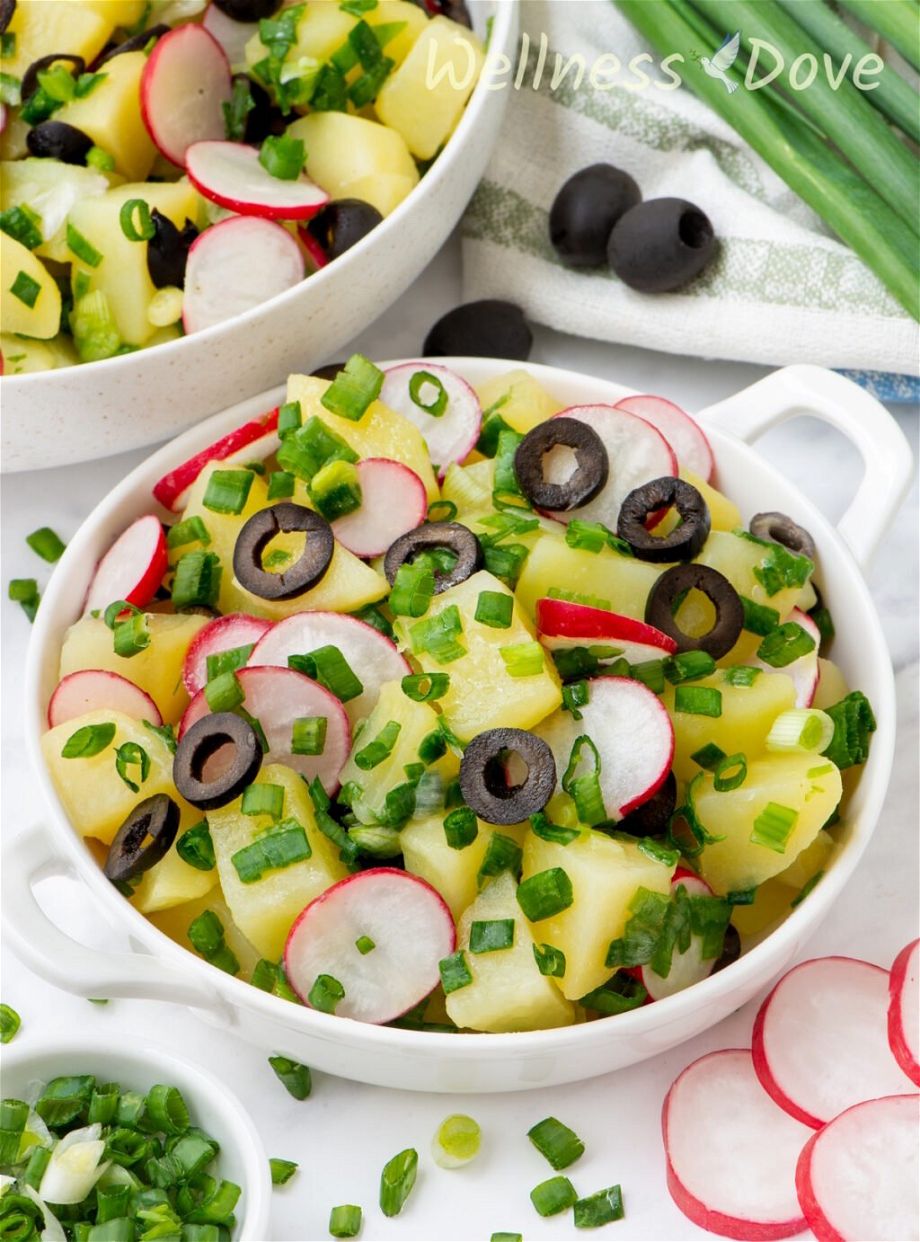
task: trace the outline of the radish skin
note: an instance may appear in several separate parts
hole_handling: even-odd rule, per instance
[[[891,1049],[900,1067],[915,1085],[920,1086],[920,989],[920,940],[915,940],[900,952],[892,966],[889,982],[888,1034]]]
[[[119,712],[134,719],[158,726],[162,725],[162,717],[155,703],[147,693],[128,679],[113,671],[96,669],[83,669],[63,677],[51,697],[48,708],[48,727],[52,728],[95,710],[107,709]]]
[[[207,657],[251,644],[255,645],[273,627],[271,621],[241,613],[235,613],[216,618],[197,632],[188,648],[183,666],[183,682],[190,696],[194,697],[207,683]]]
[[[151,513],[138,519],[119,536],[100,560],[89,588],[84,606],[84,613],[98,610],[102,612],[120,599],[141,609],[152,601],[167,569],[168,559],[166,538],[160,520]]]
[[[679,465],[684,466],[707,481],[711,479],[715,469],[714,457],[708,439],[696,420],[675,404],[662,397],[648,394],[638,394],[626,398],[617,403],[616,407],[641,418],[652,425],[663,435],[676,455]]]
[[[270,455],[278,447],[279,441],[276,431],[280,409],[275,408],[237,428],[163,476],[153,487],[154,498],[171,512],[178,512],[185,507],[189,491],[207,464],[216,460],[231,462],[239,459],[239,453],[244,461],[257,460]]]
[[[427,515],[428,503],[425,485],[416,473],[402,463],[383,458],[367,458],[355,464],[362,495],[361,505],[358,509],[334,521],[331,526],[336,539],[355,555],[367,559],[384,554],[395,540],[421,524]]]

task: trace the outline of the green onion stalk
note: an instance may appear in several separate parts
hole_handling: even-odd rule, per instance
[[[840,0],[843,5],[852,15],[878,33],[882,39],[892,44],[913,67],[920,72],[920,41],[917,34],[918,18],[916,0],[884,0],[884,4],[876,0]]]

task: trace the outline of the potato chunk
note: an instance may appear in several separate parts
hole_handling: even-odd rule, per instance
[[[48,339],[57,335],[61,317],[61,298],[58,286],[42,262],[21,243],[5,232],[0,232],[0,278],[2,282],[0,293],[0,323],[4,332],[40,339]]]

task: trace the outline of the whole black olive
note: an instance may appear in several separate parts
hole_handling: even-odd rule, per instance
[[[628,543],[637,559],[660,563],[692,560],[702,549],[710,532],[711,520],[707,504],[697,489],[679,478],[667,476],[650,481],[630,492],[623,502],[618,516],[617,535]],[[649,531],[645,524],[650,515],[661,509],[676,506],[680,519],[679,524],[665,536],[658,537]]]
[[[307,230],[331,260],[339,257],[364,237],[383,220],[383,216],[374,206],[359,199],[347,198],[329,203],[307,223]]]
[[[161,23],[155,25],[103,50],[93,64],[93,69],[98,70],[100,66],[119,55],[131,52],[145,50],[151,41],[155,42],[170,32],[171,26]]]
[[[579,419],[559,417],[546,420],[527,433],[515,451],[514,470],[522,491],[535,506],[552,511],[567,511],[586,504],[600,492],[608,480],[609,460],[604,444],[593,428]],[[575,455],[576,467],[563,483],[548,482],[545,476],[545,456],[558,446],[570,449]]]
[[[645,608],[645,621],[674,639],[680,651],[703,650],[717,660],[728,653],[738,640],[744,625],[744,610],[739,596],[728,579],[711,567],[695,563],[676,565],[664,572],[651,588]],[[690,636],[680,629],[674,617],[674,612],[682,596],[692,589],[699,590],[708,597],[716,612],[716,620],[710,631],[699,637]]]
[[[83,73],[86,67],[84,58],[78,55],[62,53],[53,53],[41,57],[32,63],[26,70],[21,80],[20,93],[23,101],[28,100],[39,86],[38,74],[56,64],[67,63],[71,66],[71,75],[76,77]]]
[[[457,522],[442,522],[425,523],[401,536],[388,548],[384,560],[384,572],[391,586],[395,583],[397,574],[401,565],[423,552],[435,549],[445,549],[455,554],[457,559],[452,568],[446,571],[435,571],[435,594],[439,594],[471,577],[482,565],[481,547],[475,535],[466,527]]]
[[[519,822],[543,809],[553,793],[556,782],[556,768],[552,751],[546,742],[529,732],[513,728],[496,728],[479,733],[466,747],[461,761],[459,777],[460,787],[465,803],[482,819],[492,824],[510,824]],[[528,770],[522,781],[511,781],[508,765],[516,755]]]
[[[6,32],[16,8],[16,0],[0,0],[0,33]]]
[[[608,246],[608,260],[615,274],[627,285],[641,292],[666,292],[684,286],[704,269],[715,253],[716,241],[712,223],[700,209],[684,199],[661,198],[640,203],[625,213],[613,227]]]
[[[783,513],[773,511],[756,514],[750,521],[749,528],[751,533],[759,538],[768,540],[784,546],[798,555],[804,555],[814,562],[817,555],[817,549],[812,535]]]
[[[173,779],[178,793],[193,805],[205,811],[216,809],[235,799],[255,778],[262,764],[263,752],[257,733],[249,722],[231,712],[206,714],[189,727],[178,742],[173,763]]]
[[[282,0],[213,0],[215,6],[233,20],[243,23],[254,23],[272,16],[282,6]]]
[[[233,77],[234,86],[239,80],[247,85],[252,106],[246,114],[244,140],[247,144],[260,145],[267,136],[278,136],[284,133],[288,119],[273,102],[268,92],[259,84],[244,74],[238,74]]]
[[[26,135],[26,143],[31,155],[41,158],[55,158],[64,163],[75,165],[85,165],[86,156],[93,144],[92,139],[81,130],[64,122],[49,120],[32,127]]]
[[[138,803],[119,828],[110,846],[104,867],[104,874],[114,883],[121,884],[137,877],[160,861],[166,854],[175,840],[180,820],[180,812],[177,803],[165,794],[159,793]]]
[[[189,249],[199,233],[194,224],[187,219],[181,232],[172,221],[155,208],[151,214],[155,234],[149,239],[147,249],[147,265],[150,278],[156,288],[183,287]]]
[[[329,523],[319,514],[303,506],[288,502],[282,502],[258,511],[243,526],[236,540],[233,557],[233,573],[242,587],[259,598],[276,600],[296,598],[317,584],[328,570],[334,552],[335,540]],[[279,574],[263,569],[262,555],[266,547],[277,534],[303,532],[306,536],[303,552],[291,566]]]
[[[672,770],[662,785],[655,794],[620,820],[615,826],[616,831],[624,832],[637,837],[655,837],[664,834],[676,805],[676,779]]]
[[[460,305],[440,318],[429,331],[423,346],[423,356],[476,356],[526,360],[530,354],[533,336],[520,307],[505,301],[488,299]]]
[[[567,180],[556,195],[549,213],[550,241],[565,265],[578,268],[597,268],[606,261],[608,240],[615,224],[624,213],[641,201],[641,192],[633,178],[623,171],[609,164],[599,163],[582,169]]]

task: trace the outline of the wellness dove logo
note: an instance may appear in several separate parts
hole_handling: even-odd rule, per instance
[[[737,31],[734,35],[727,35],[713,57],[699,57],[699,64],[708,75],[723,82],[729,94],[734,93],[738,88],[738,84],[729,79],[725,71],[733,65],[739,53],[741,36],[741,32]]]

